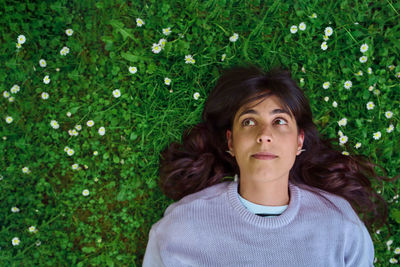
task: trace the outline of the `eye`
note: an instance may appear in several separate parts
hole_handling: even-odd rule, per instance
[[[278,125],[286,125],[287,123],[287,121],[286,120],[282,118],[279,118],[275,120],[274,123],[277,122],[278,122]]]
[[[242,126],[251,126],[255,125],[255,122],[251,119],[244,119],[242,122]]]

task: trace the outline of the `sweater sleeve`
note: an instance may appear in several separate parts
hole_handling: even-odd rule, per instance
[[[146,249],[143,261],[143,267],[157,267],[164,266],[164,265],[161,259],[160,252],[157,240],[157,234],[155,229],[154,227],[156,226],[153,225],[150,231],[149,236],[149,240]]]
[[[374,256],[374,245],[370,235],[366,227],[362,221],[358,219],[358,224],[354,225],[352,230],[350,228],[349,235],[349,239],[345,245],[345,267],[351,267],[364,266],[369,267],[373,266]]]

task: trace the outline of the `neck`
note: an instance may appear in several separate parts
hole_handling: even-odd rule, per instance
[[[256,181],[244,178],[241,177],[239,181],[239,193],[241,197],[251,202],[259,205],[270,206],[283,206],[289,204],[290,196],[288,181],[286,178],[286,180],[264,181]]]

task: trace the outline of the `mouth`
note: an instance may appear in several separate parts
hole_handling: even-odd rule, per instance
[[[261,153],[257,153],[253,155],[252,156],[252,157],[260,160],[272,160],[279,157],[274,154],[267,152],[259,152]]]

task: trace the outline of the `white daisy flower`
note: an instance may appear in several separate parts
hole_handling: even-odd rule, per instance
[[[27,174],[31,172],[30,171],[28,167],[23,167],[22,170],[22,172]]]
[[[393,65],[389,65],[388,67],[390,71],[393,71],[395,68],[395,66]]]
[[[347,118],[342,118],[339,122],[338,120],[338,125],[341,126],[346,126],[347,124]]]
[[[171,31],[170,27],[166,28],[162,30],[163,34],[167,36],[170,35]]]
[[[98,130],[99,135],[103,136],[105,133],[105,128],[104,127],[100,127]]]
[[[165,77],[164,82],[166,85],[170,85],[171,81],[171,79],[167,77]]]
[[[348,156],[349,154],[349,152],[345,151],[343,151],[342,154]]]
[[[5,119],[5,120],[8,124],[12,123],[13,119],[11,116],[7,116]]]
[[[64,46],[61,50],[60,53],[61,55],[66,56],[69,52],[70,51],[68,47]]]
[[[160,45],[156,43],[153,43],[152,48],[152,52],[157,54],[161,52],[162,49]]]
[[[113,96],[116,98],[120,97],[121,95],[120,90],[119,89],[115,89],[113,92]]]
[[[16,213],[20,211],[21,210],[17,207],[12,207],[11,210],[13,213]]]
[[[392,264],[398,263],[398,260],[394,258],[392,258],[388,261]]]
[[[82,129],[82,126],[78,124],[79,125],[75,125],[75,129],[79,131]]]
[[[98,154],[98,151],[94,151],[93,154],[95,156],[99,155]]]
[[[30,231],[28,232],[34,233],[36,231],[36,227],[34,226],[30,226],[28,230]]]
[[[200,96],[201,95],[197,92],[196,91],[193,95],[193,98],[196,100],[198,100]]]
[[[388,119],[392,117],[393,116],[393,112],[390,111],[386,111],[385,114],[386,118],[388,118]]]
[[[368,46],[365,42],[365,44],[362,44],[360,48],[360,50],[363,54],[364,53],[368,50]]]
[[[72,136],[77,136],[78,134],[78,133],[75,129],[72,129],[68,130],[69,135]]]
[[[67,146],[64,148],[64,152],[67,152],[70,148]]]
[[[71,117],[72,113],[71,115],[71,112],[67,112],[66,115],[69,117]]]
[[[324,82],[323,84],[323,88],[326,89],[328,89],[330,86],[330,82]]]
[[[18,237],[14,237],[12,240],[12,245],[15,246],[19,245],[20,243],[20,239]]]
[[[344,88],[346,89],[350,89],[352,86],[352,82],[350,81],[346,81],[344,84]]]
[[[323,50],[327,50],[328,47],[326,42],[323,42],[321,45],[321,49]]]
[[[50,83],[50,79],[48,75],[46,75],[43,80],[43,81],[45,84],[49,84]]]
[[[133,74],[135,74],[137,71],[137,67],[131,66],[129,68],[129,72]]]
[[[380,93],[381,92],[377,89],[376,89],[372,92],[376,95],[379,95]]]
[[[386,128],[387,133],[391,133],[394,129],[394,125],[392,124],[391,123],[387,129]]]
[[[297,26],[296,25],[292,25],[290,29],[290,32],[293,34],[297,32],[298,30]]]
[[[94,125],[94,121],[93,120],[89,120],[88,122],[87,120],[87,125],[88,127],[92,127]]]
[[[343,136],[343,132],[340,130],[339,129],[338,134],[339,136]]]
[[[67,151],[67,155],[70,156],[74,155],[74,150],[69,148]]]
[[[360,148],[362,144],[359,142],[358,141],[354,147],[357,149]]]
[[[374,132],[373,137],[376,141],[377,140],[381,138],[381,132],[379,131],[375,133]]]
[[[229,38],[230,42],[236,42],[238,39],[238,35],[239,34],[235,33]]]
[[[326,27],[324,32],[326,36],[331,36],[333,33],[333,29],[330,27]]]
[[[20,86],[15,84],[14,84],[11,89],[10,88],[11,93],[15,94],[19,92],[20,90]]]
[[[72,29],[68,29],[65,31],[66,35],[71,36],[72,35],[74,31]]]
[[[332,105],[333,107],[337,107],[338,105],[339,104],[335,101],[333,101]]]
[[[372,68],[369,67],[367,70],[368,74],[372,74]]]
[[[315,13],[314,13],[309,17],[312,18],[317,18],[317,14]]]
[[[395,254],[400,254],[400,249],[398,246],[394,251]]]
[[[339,140],[340,144],[344,144],[348,141],[348,137],[344,135],[340,137]]]
[[[398,72],[395,74],[396,78],[400,78],[400,72]]]
[[[370,110],[374,109],[375,106],[373,102],[371,101],[366,104],[368,105],[366,105],[368,110]]]
[[[19,43],[16,43],[16,48],[19,49],[23,46]]]
[[[329,40],[329,37],[325,35],[323,35],[323,40],[325,41]]]
[[[167,40],[163,38],[161,39],[160,39],[158,43],[161,47],[163,49],[164,48],[167,41]]]
[[[40,59],[39,62],[40,67],[46,67],[47,65],[46,61],[44,59]]]
[[[11,96],[11,97],[8,98],[9,102],[14,102],[15,98]]]
[[[41,96],[43,100],[44,99],[45,100],[49,98],[49,94],[46,92],[42,92]]]
[[[17,41],[18,39],[18,44],[22,44],[21,45],[25,43],[26,39],[24,35],[19,35]]]
[[[83,197],[84,196],[88,196],[89,194],[89,190],[88,189],[84,189],[82,192]]]
[[[142,19],[138,18],[136,19],[137,25],[138,27],[142,27],[145,23]]]
[[[54,129],[58,129],[59,127],[59,125],[57,121],[56,120],[52,120],[50,123],[51,125]]]
[[[78,163],[77,165],[76,163],[72,165],[72,169],[75,170],[77,170],[79,166],[78,167]]]
[[[354,74],[357,76],[363,76],[363,72],[360,70],[356,73]]]
[[[191,56],[193,55],[186,55],[185,58],[185,63],[188,64],[194,64],[195,63],[195,59]]]
[[[359,60],[362,64],[363,63],[367,62],[367,56],[363,56],[359,58]]]
[[[302,21],[299,25],[299,29],[303,31],[306,29],[306,24],[303,22]]]
[[[226,54],[222,54],[221,59],[221,61],[224,61],[226,57]]]
[[[8,91],[4,91],[3,94],[4,98],[9,98],[10,97],[10,93]]]
[[[325,102],[328,102],[329,101],[329,97],[327,96],[325,96],[324,99]]]

